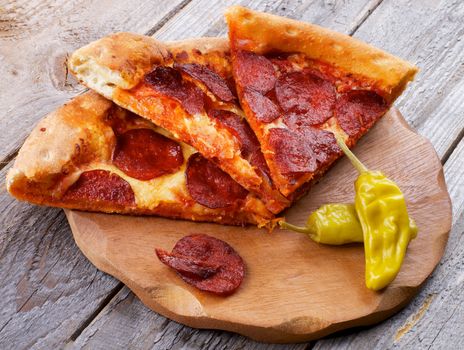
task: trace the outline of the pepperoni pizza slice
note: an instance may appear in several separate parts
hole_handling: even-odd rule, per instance
[[[74,99],[40,121],[25,142],[7,176],[7,189],[16,198],[37,204],[74,209],[112,213],[152,215],[237,225],[252,224],[263,226],[270,224],[273,216],[261,201],[235,181],[212,162],[205,158],[189,145],[176,141],[170,133],[156,126],[151,122],[121,108],[92,91]]]
[[[69,68],[83,84],[106,97],[122,107],[150,120],[159,126],[171,132],[177,140],[184,142],[196,148],[205,158],[213,161],[235,180],[248,190],[258,195],[263,200],[270,211],[277,213],[289,205],[289,201],[281,195],[271,182],[268,168],[261,151],[259,143],[247,122],[237,100],[233,81],[227,40],[218,38],[204,38],[164,44],[149,37],[128,33],[117,33],[94,42],[76,51],[69,60]]]
[[[318,179],[341,154],[333,134],[338,132],[350,147],[380,119],[417,73],[417,68],[407,62],[351,37],[314,25],[234,6],[228,9],[226,16],[228,24],[233,70],[240,102],[250,125],[259,140],[274,183],[284,196],[294,198],[302,194],[312,182]]]

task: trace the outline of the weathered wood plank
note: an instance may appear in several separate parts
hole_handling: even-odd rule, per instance
[[[68,343],[70,349],[127,349],[131,348],[144,349],[167,349],[178,348],[201,349],[264,349],[305,349],[306,344],[282,345],[273,345],[269,346],[252,341],[246,338],[232,333],[208,331],[189,328],[169,320],[147,309],[140,301],[128,288],[124,287],[89,326],[76,341]]]
[[[0,77],[0,104],[2,108],[0,114],[0,129],[2,133],[0,140],[0,161],[14,153],[38,120],[77,93],[83,89],[67,74],[66,63],[67,55],[77,48],[111,32],[123,30],[144,33],[154,27],[159,21],[164,21],[176,10],[185,4],[189,0],[175,0],[171,1],[153,0],[93,1],[79,0],[70,1],[62,0],[19,0],[0,5]]]
[[[35,206],[16,201],[7,194],[5,186],[0,187],[0,205],[2,212],[0,219],[0,293],[2,297],[0,301],[0,349],[52,348],[64,343],[100,306],[119,284],[116,280],[96,270],[77,248],[74,242],[64,214],[61,210]],[[0,177],[3,181],[8,166],[0,172]]]
[[[464,331],[464,320],[462,316],[464,312],[464,207],[464,141],[463,139],[445,164],[445,175],[454,208],[453,227],[444,257],[418,296],[401,312],[387,321],[375,327],[349,335],[325,339],[316,343],[315,349],[334,349],[391,348],[397,348],[424,349],[428,348],[445,349],[457,349],[462,348],[462,335]]]
[[[258,0],[241,0],[232,2],[226,1],[193,0],[178,13],[153,35],[160,40],[174,40],[202,36],[226,36],[227,30],[223,15],[225,9],[232,4],[246,6],[250,8],[315,23],[346,33],[351,34],[367,17],[382,0],[360,0],[338,1],[310,1],[282,0],[278,1]]]
[[[460,1],[417,1],[403,0],[397,1],[385,0],[358,30],[354,36],[373,44],[401,57],[416,63],[421,70],[418,75],[416,80],[406,91],[399,100],[397,104],[405,118],[422,134],[429,138],[435,147],[440,157],[446,154],[450,148],[454,146],[453,142],[460,136],[464,129],[464,120],[463,116],[464,106],[464,45],[464,3]]]

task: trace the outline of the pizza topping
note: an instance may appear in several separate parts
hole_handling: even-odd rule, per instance
[[[276,83],[275,92],[276,98],[279,104],[286,113],[283,121],[291,128],[314,125],[323,123],[332,116],[336,98],[335,90],[330,82],[308,72],[294,72],[281,75]]]
[[[194,63],[188,64],[176,64],[174,67],[179,69],[183,71],[183,72],[200,81],[217,97],[223,101],[228,102],[234,101],[235,97],[229,88],[226,81],[214,71],[205,66]]]
[[[117,135],[124,133],[127,130],[132,128],[138,124],[136,123],[142,119],[138,116],[130,111],[124,110],[118,107],[119,108],[113,108],[106,118],[106,122],[112,127],[114,133]]]
[[[275,54],[267,55],[267,57],[271,62],[277,71],[282,72],[280,73],[291,71],[293,68],[292,62],[289,59],[290,54],[288,53],[279,53]]]
[[[241,86],[251,88],[264,94],[274,88],[276,80],[274,68],[271,62],[266,57],[247,51],[238,51],[236,57],[235,74],[238,81]]]
[[[194,200],[200,204],[212,209],[219,208],[225,208],[245,199],[249,192],[232,179],[228,174],[224,172],[212,162],[206,159],[197,152],[189,158],[186,171],[187,185],[189,193]]]
[[[363,130],[370,128],[374,122],[384,114],[388,110],[388,106],[384,99],[373,91],[363,90],[353,90],[341,95],[337,101],[335,112],[336,117],[342,129],[350,136],[355,136]]]
[[[194,84],[188,81],[183,80],[181,73],[177,70],[173,68],[159,66],[145,76],[145,81],[152,86],[155,90],[172,98],[181,103],[183,107],[188,113],[193,114],[204,112],[204,93]]]
[[[247,122],[242,118],[233,112],[222,110],[213,109],[208,111],[209,116],[217,120],[229,130],[241,143],[241,152],[243,157],[248,160],[252,165],[256,167],[268,177],[270,173],[269,169],[262,154],[260,144],[256,136]]]
[[[243,97],[248,104],[257,119],[262,122],[269,123],[273,121],[280,116],[280,112],[278,107],[272,100],[258,92],[254,90],[245,88],[243,93]]]
[[[334,159],[338,155],[340,151],[334,136],[331,132],[310,127],[303,129],[291,130],[279,128],[271,128],[269,134],[269,142],[271,146],[275,151],[275,156],[276,162],[283,174],[312,172],[316,171],[319,165],[323,165]]]
[[[92,171],[83,172],[78,179],[66,192],[63,198],[65,200],[84,200],[102,202],[107,202],[113,204],[128,206],[129,205],[135,205],[135,196],[130,184],[119,176],[106,170],[90,170]]]
[[[144,128],[145,129],[132,129],[123,133],[117,137],[117,144],[114,152],[113,161],[116,166],[128,175],[139,180],[149,180],[161,176],[174,173],[180,168],[184,161],[182,149],[179,143],[159,134],[152,130]]]
[[[225,296],[233,293],[240,286],[245,274],[245,265],[242,259],[234,249],[230,245],[223,241],[207,235],[201,234],[193,234],[184,237],[177,242],[171,253],[160,249],[156,249],[156,253],[161,262],[174,269],[185,282],[201,290]]]
[[[171,267],[181,274],[187,275],[192,277],[196,277],[204,279],[209,277],[213,275],[219,271],[220,265],[203,261],[195,258],[196,257],[189,257],[178,254],[168,252],[159,248],[155,249],[157,255],[161,262]]]

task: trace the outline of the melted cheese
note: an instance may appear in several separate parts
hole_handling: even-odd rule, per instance
[[[94,169],[100,169],[109,171],[118,175],[130,184],[134,193],[137,207],[143,209],[154,209],[162,202],[179,202],[179,196],[190,197],[187,191],[185,174],[187,161],[192,154],[197,152],[193,148],[185,144],[181,144],[184,158],[184,162],[177,172],[165,175],[149,180],[138,180],[127,175],[113,164],[103,163],[93,163],[87,168]]]

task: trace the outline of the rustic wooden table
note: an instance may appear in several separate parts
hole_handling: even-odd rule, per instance
[[[464,141],[464,1],[414,0],[275,1],[263,0],[223,1],[207,0],[118,0],[0,0],[0,170],[3,179],[24,139],[38,120],[82,90],[66,69],[66,60],[69,53],[88,42],[115,31],[130,31],[148,34],[164,41],[199,36],[223,36],[226,30],[222,15],[224,8],[233,3],[240,3],[249,7],[320,24],[354,36],[416,63],[421,69],[419,76],[397,103],[409,123],[433,143],[444,166],[445,176],[453,204],[453,227],[444,257],[417,297],[401,313],[374,327],[352,330],[313,343],[289,345],[269,345],[257,343],[235,334],[218,331],[195,330],[173,322],[145,308],[124,285],[93,267],[76,247],[63,211],[20,203],[10,197],[2,185],[0,195],[0,349],[59,348],[119,349],[144,348],[278,349],[381,348],[463,348],[464,312]]]

